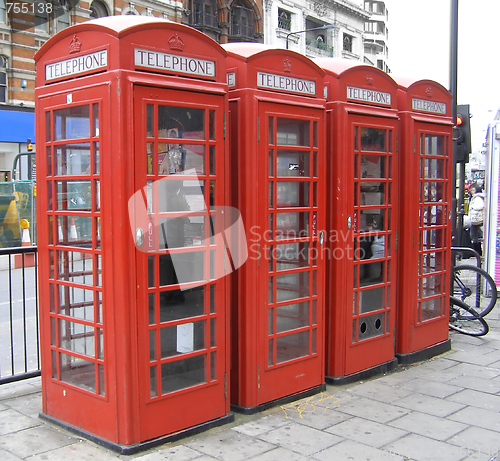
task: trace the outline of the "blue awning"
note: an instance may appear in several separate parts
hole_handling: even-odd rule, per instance
[[[26,142],[29,137],[33,144],[35,141],[35,119],[34,112],[29,112],[9,110],[2,110],[0,107],[0,142]]]

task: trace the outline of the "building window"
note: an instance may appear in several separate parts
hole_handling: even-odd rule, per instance
[[[278,28],[289,31],[291,31],[291,13],[288,11],[278,8]]]
[[[0,22],[6,23],[6,9],[5,0],[0,0]]]
[[[6,103],[7,101],[7,76],[8,58],[4,56],[0,56],[0,103]]]
[[[193,21],[192,25],[199,26],[208,26],[216,28],[218,27],[217,8],[215,0],[195,0],[193,3]]]
[[[97,18],[109,16],[109,13],[104,3],[99,0],[94,0],[91,5],[90,8],[91,14],[90,12],[90,17],[93,18]]]
[[[231,31],[230,35],[236,37],[243,38],[254,39],[254,23],[253,12],[252,10],[241,5],[242,1],[238,0],[234,2],[231,11]]]
[[[49,17],[46,8],[36,8],[35,11],[35,32],[38,32],[49,33]]]
[[[60,5],[58,10],[57,13],[57,32],[58,32],[70,26],[70,16],[69,12],[68,7],[64,5]]]
[[[352,53],[353,45],[353,38],[351,35],[345,34],[343,36],[343,50],[348,52]]]

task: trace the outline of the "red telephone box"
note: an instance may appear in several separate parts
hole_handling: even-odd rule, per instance
[[[398,141],[397,85],[388,75],[376,68],[335,59],[322,58],[315,60],[326,72],[325,80],[327,96],[328,224],[327,278],[326,343],[326,381],[332,383],[348,382],[391,369],[397,365],[394,348],[396,312],[396,254],[398,234],[398,198],[396,194],[398,177]]]
[[[301,395],[312,394],[324,388],[324,295],[324,266],[320,256],[325,222],[324,113],[323,84],[324,72],[306,57],[287,50],[270,49],[260,44],[233,43],[224,46],[227,52],[230,117],[232,204],[241,211],[247,232],[249,259],[234,275],[232,286],[232,337],[231,400],[234,409],[246,413],[252,413]]]
[[[49,40],[36,55],[38,70],[36,92],[39,279],[40,290],[43,409],[42,416],[76,430],[126,454],[163,440],[231,420],[226,385],[228,367],[228,321],[225,277],[214,277],[212,269],[223,258],[224,248],[217,236],[224,231],[223,216],[215,216],[215,207],[227,204],[225,118],[227,108],[226,53],[216,42],[192,28],[161,19],[132,16],[112,16],[69,27]]]
[[[451,349],[448,331],[449,313],[451,221],[452,197],[452,125],[451,111],[452,97],[448,91],[436,82],[425,80],[408,82],[398,79],[400,87],[398,93],[398,106],[401,119],[401,154],[400,171],[403,178],[400,189],[400,207],[402,224],[400,228],[400,251],[399,288],[399,305],[396,348],[396,355],[400,363],[407,364],[426,359]]]

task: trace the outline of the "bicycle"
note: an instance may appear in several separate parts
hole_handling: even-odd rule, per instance
[[[497,301],[497,290],[495,282],[489,274],[480,267],[466,264],[467,265],[456,265],[453,269],[453,297],[460,300],[468,305],[481,317],[488,315],[494,307]],[[469,252],[476,256],[480,262],[480,256],[473,250],[467,248],[451,247],[452,251]]]
[[[459,299],[450,296],[450,303],[449,326],[452,329],[461,333],[473,336],[483,336],[489,333],[489,327],[483,317],[478,314],[474,309]]]

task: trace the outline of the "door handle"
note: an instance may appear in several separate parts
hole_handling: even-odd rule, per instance
[[[347,228],[350,230],[352,226],[352,217],[350,216],[348,216],[347,221]]]
[[[136,229],[135,236],[135,241],[136,247],[141,247],[144,243],[144,233],[143,229],[139,227],[139,228]]]
[[[321,246],[323,246],[324,240],[324,231],[320,231],[319,242]]]

